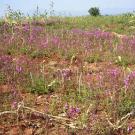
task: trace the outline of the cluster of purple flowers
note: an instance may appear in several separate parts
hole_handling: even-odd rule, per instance
[[[83,30],[79,29],[72,29],[71,32],[77,34],[82,34],[83,32]]]
[[[109,33],[111,32],[106,32],[99,29],[97,29],[90,31],[86,31],[79,29],[74,29],[73,28],[72,33],[77,34],[81,34],[88,37],[89,35],[89,37],[93,37],[101,39],[109,39],[113,38],[113,34]]]
[[[17,101],[13,101],[11,105],[11,107],[12,109],[16,109],[17,107]]]
[[[133,50],[134,52],[135,46],[135,38],[131,39],[131,41],[130,39],[129,44]]]
[[[17,65],[16,68],[17,73],[21,73],[22,69],[22,67]]]
[[[69,118],[74,118],[78,116],[80,112],[80,109],[77,107],[70,106],[67,104],[65,104],[65,109],[66,113]]]
[[[50,40],[46,37],[47,38],[41,39],[40,43],[39,47],[40,45],[40,48],[44,48],[43,49],[48,47],[49,41]]]
[[[63,69],[61,72],[63,77],[65,78],[63,79],[69,79],[69,78],[72,74],[72,73],[71,69],[70,69],[66,68],[68,69]]]
[[[0,56],[0,63],[4,64],[5,65],[12,62],[12,57],[7,55],[2,55],[4,56]]]
[[[130,81],[132,81],[135,77],[135,71],[132,71],[124,80],[124,84],[127,89],[129,86]]]
[[[108,71],[111,76],[113,77],[117,77],[119,74],[119,70],[117,69],[113,69]]]
[[[52,38],[53,45],[54,44],[56,45],[59,44],[60,41],[59,37],[56,36]]]
[[[121,42],[118,46],[118,51],[122,51],[121,52],[123,51],[125,53],[129,53],[127,54],[132,53],[133,57],[134,56],[135,44],[135,38],[132,38],[127,36],[124,36],[121,38]]]
[[[129,133],[135,128],[131,125],[129,125],[127,128],[127,132]]]
[[[9,70],[10,70],[10,68],[12,65],[12,61],[13,61],[12,57],[7,55],[2,55],[4,56],[0,56],[0,69]]]

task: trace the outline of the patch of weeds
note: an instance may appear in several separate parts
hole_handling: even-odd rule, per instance
[[[87,87],[83,85],[83,86],[80,87],[80,91],[79,89],[77,95],[77,100],[81,102],[85,102],[88,98],[89,100],[91,96],[92,95],[90,89],[89,91],[89,87],[88,89]]]
[[[81,113],[81,114],[77,121],[77,124],[80,125],[80,126],[85,128],[87,126],[89,118],[89,112],[88,114],[87,109],[85,112]]]
[[[31,83],[29,87],[30,92],[40,94],[47,94],[55,91],[59,84],[60,83],[56,80],[51,81],[53,82],[48,83],[47,79],[46,81],[45,78],[41,76],[37,77],[34,76],[34,78],[31,74]]]
[[[123,94],[118,107],[118,112],[119,116],[122,116],[127,114],[128,113],[132,111],[132,110],[135,106],[135,101],[132,99],[130,99],[130,95]]]
[[[99,54],[95,54],[91,56],[89,56],[84,60],[89,63],[102,62],[101,56]]]
[[[55,114],[57,109],[56,110],[57,102],[57,101],[54,97],[51,101],[49,108],[49,111],[53,114]]]
[[[126,67],[133,62],[129,61],[129,58],[125,57],[118,56],[115,61],[115,65],[116,64],[120,66]]]
[[[37,58],[50,57],[50,53],[46,51],[42,51],[36,50],[34,51],[29,55],[33,58]]]
[[[62,111],[63,113],[63,107],[61,106],[61,102],[59,101],[61,101],[59,97],[57,96],[55,96],[51,98],[51,103],[50,101],[49,108],[48,109],[51,114],[56,116],[57,115],[61,113]]]
[[[99,119],[101,120],[95,120],[94,124],[92,128],[93,132],[92,131],[93,135],[114,135],[114,133],[113,129],[112,129],[108,126],[106,121]]]
[[[4,84],[6,80],[6,79],[3,73],[0,73],[0,84]]]
[[[77,129],[68,128],[67,131],[68,135],[77,135]]]
[[[17,53],[16,51],[16,47],[17,46],[13,45],[9,47],[8,48],[6,51],[7,54],[9,55],[13,55]]]
[[[90,106],[88,105],[93,103],[92,98],[92,92],[87,86],[83,85],[78,88],[77,86],[73,88],[72,86],[66,88],[66,91],[63,97],[63,100],[68,103],[72,103],[74,105],[79,104],[77,105]]]
[[[64,55],[66,60],[70,60],[74,57],[76,57],[76,53],[77,54],[75,50],[73,49],[67,51],[69,52],[65,54],[64,52]]]
[[[25,47],[20,48],[20,52],[23,54],[25,54],[25,55],[30,53],[30,48],[27,46],[23,46]]]

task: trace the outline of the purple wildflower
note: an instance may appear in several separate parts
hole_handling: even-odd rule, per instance
[[[132,81],[135,77],[135,71],[134,71],[130,73],[124,80],[125,87],[128,88],[130,81]]]
[[[14,101],[11,106],[13,110],[14,109],[17,107],[17,103],[18,102]]]
[[[129,134],[133,129],[133,127],[132,126],[128,126],[127,131]]]
[[[59,44],[60,40],[58,36],[57,38],[56,35],[52,40],[53,44]]]
[[[80,108],[76,108],[76,113],[79,114],[80,112]]]
[[[80,109],[75,107],[70,107],[68,113],[69,117],[71,117],[71,118],[76,116],[80,113]]]
[[[72,33],[79,34],[83,33],[84,32],[80,29],[72,29]]]
[[[128,88],[129,83],[129,79],[125,79],[124,82],[126,88]]]
[[[80,112],[80,109],[77,107],[69,106],[67,103],[64,108],[65,108],[66,112],[68,117],[72,118],[77,117]]]
[[[119,73],[118,69],[113,69],[109,71],[110,75],[114,77],[117,77]]]
[[[12,58],[10,56],[4,55],[0,57],[0,63],[2,63],[6,65],[7,64],[12,62]]]
[[[71,70],[69,69],[64,69],[61,71],[64,78],[69,78],[72,74]]]
[[[16,70],[19,74],[22,70],[22,67],[20,66],[16,66]]]
[[[47,48],[49,43],[49,41],[47,37],[46,39],[42,40],[41,39],[40,47],[43,48]]]
[[[67,110],[69,109],[69,105],[66,103],[64,107],[66,111]]]

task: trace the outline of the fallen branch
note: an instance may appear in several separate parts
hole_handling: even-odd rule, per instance
[[[74,122],[69,119],[58,116],[54,116],[50,114],[48,114],[41,112],[29,107],[25,106],[24,107],[24,102],[22,101],[23,102],[19,102],[17,106],[17,109],[14,111],[8,111],[0,112],[0,116],[6,114],[16,114],[17,116],[17,123],[18,121],[19,115],[19,111],[25,109],[23,110],[28,110],[35,113],[41,114],[41,115],[53,120],[60,124],[67,126],[70,128],[75,129],[82,129],[84,128],[76,125],[78,124]]]
[[[38,113],[45,116],[49,118],[53,118],[54,119],[59,120],[72,121],[69,119],[58,116],[54,116],[49,114],[44,114],[46,113],[41,112],[29,107],[24,106],[21,108],[26,109],[32,112]]]
[[[16,114],[18,112],[14,111],[3,111],[5,112],[1,112],[0,115],[0,116],[6,114]]]

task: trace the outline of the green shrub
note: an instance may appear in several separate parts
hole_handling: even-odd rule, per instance
[[[31,74],[31,82],[29,88],[30,92],[40,94],[47,94],[55,91],[56,88],[59,84],[57,80],[53,80],[52,82],[48,83],[48,82],[44,77],[40,76],[32,76]]]

